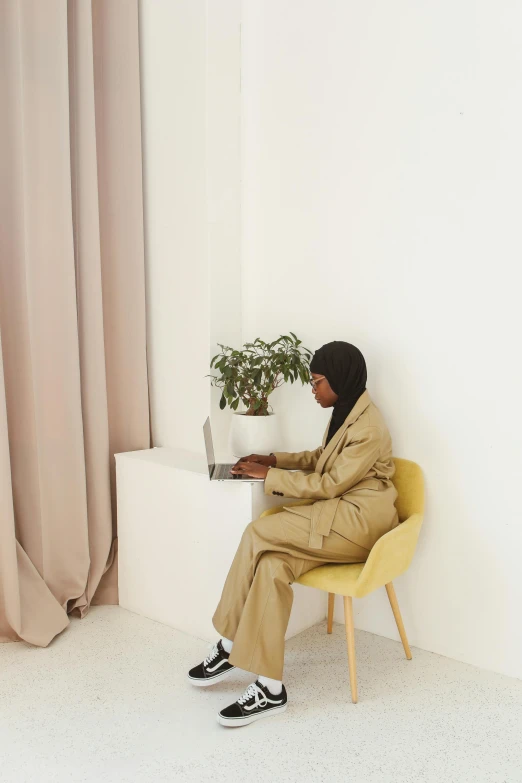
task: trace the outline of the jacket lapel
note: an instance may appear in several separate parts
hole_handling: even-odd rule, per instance
[[[326,447],[324,447],[333,413],[330,417],[323,438],[323,451],[315,467],[315,472],[322,473],[324,466],[326,462],[337,446],[347,428],[356,421],[363,412],[369,405],[371,401],[368,390],[365,390],[359,398],[341,426],[333,436]]]

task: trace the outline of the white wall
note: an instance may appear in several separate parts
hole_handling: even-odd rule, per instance
[[[210,324],[209,297],[209,277],[207,260],[206,125],[206,29],[204,0],[140,0],[140,42],[144,175],[145,243],[147,270],[148,352],[151,400],[151,416],[154,446],[169,445],[189,449],[193,446],[197,421],[200,429],[207,414],[208,398],[207,360]]]
[[[206,61],[207,83],[207,117],[206,128],[207,150],[207,178],[208,260],[210,295],[210,333],[206,372],[216,376],[219,372],[209,366],[211,358],[221,351],[218,342],[239,349],[242,344],[241,296],[241,218],[240,93],[241,59],[240,0],[207,0],[207,54]],[[228,406],[222,411],[219,407],[222,389],[210,385],[210,378],[205,378],[212,424],[212,433],[217,459],[228,459],[228,434],[233,413]]]
[[[244,339],[270,339],[291,329],[313,350],[333,339],[346,339],[361,347],[369,367],[369,391],[389,422],[396,454],[419,461],[425,472],[428,493],[425,521],[414,565],[396,584],[411,644],[487,668],[522,678],[521,580],[522,522],[518,492],[522,476],[520,336],[520,276],[522,193],[522,104],[520,100],[522,5],[506,0],[442,0],[436,3],[336,0],[244,0],[242,9],[243,281],[242,295]],[[288,451],[319,444],[328,416],[299,385],[280,388],[272,400],[286,420]],[[399,639],[384,591],[357,603],[357,627]]]
[[[210,384],[210,358],[220,351],[217,342],[236,346],[241,343],[240,241],[240,0],[139,0],[147,279],[148,350],[153,445],[178,447],[196,451],[204,451],[202,424],[211,411],[217,457],[226,449],[231,410],[219,411],[220,390]]]

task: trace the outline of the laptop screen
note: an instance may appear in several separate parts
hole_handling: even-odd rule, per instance
[[[205,445],[206,451],[209,474],[210,479],[212,477],[212,473],[215,463],[214,451],[213,447],[210,422],[210,417],[207,417],[203,428],[204,432]]]

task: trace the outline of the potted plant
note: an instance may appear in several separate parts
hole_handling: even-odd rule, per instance
[[[206,375],[212,378],[211,384],[223,389],[219,405],[221,410],[228,404],[235,414],[232,419],[229,440],[229,448],[235,457],[245,456],[256,450],[261,453],[269,452],[277,441],[277,424],[273,410],[269,412],[269,395],[284,382],[300,379],[303,385],[309,384],[310,375],[309,366],[313,353],[301,346],[301,341],[290,331],[290,335],[283,335],[269,344],[258,338],[253,342],[245,343],[243,350],[239,351],[218,343],[222,351],[212,358],[210,365],[220,372],[220,376]],[[240,402],[246,407],[246,411],[237,411]]]

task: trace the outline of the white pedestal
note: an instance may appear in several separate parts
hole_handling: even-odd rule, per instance
[[[167,448],[154,449],[116,454],[118,521],[118,560],[120,605],[127,609],[208,641],[215,640],[217,632],[210,622],[220,598],[225,579],[245,526],[267,508],[284,503],[284,498],[265,495],[263,482],[230,482],[210,481],[205,456],[184,450]],[[294,583],[294,600],[286,640],[326,618],[326,594]]]

